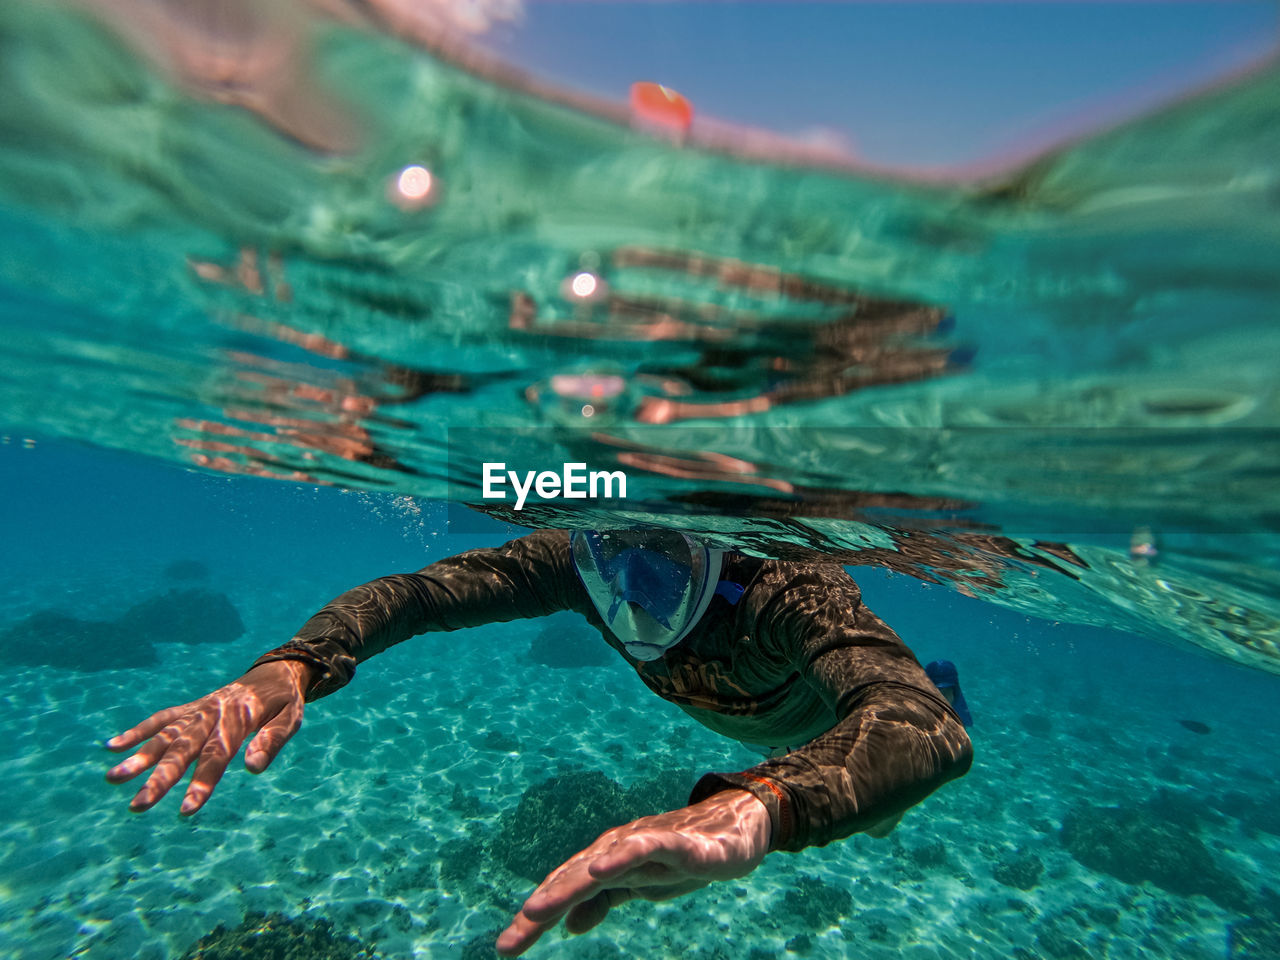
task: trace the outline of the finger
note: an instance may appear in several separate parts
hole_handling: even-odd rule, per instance
[[[300,729],[303,713],[303,708],[300,702],[292,702],[266,724],[262,728],[250,743],[245,754],[245,765],[253,774],[261,773],[268,767],[291,737]]]
[[[200,752],[200,757],[180,808],[180,814],[187,816],[193,814],[203,806],[220,780],[243,741],[243,736],[238,734],[228,734],[227,725],[223,724],[221,728],[208,738]]]
[[[609,910],[634,898],[631,891],[619,888],[604,890],[588,900],[574,906],[565,917],[565,927],[572,934],[582,934],[597,926],[606,916]]]
[[[571,862],[554,872],[531,894],[522,907],[522,913],[533,922],[549,927],[554,925],[572,907],[597,895],[604,886],[595,881],[582,863]]]
[[[181,778],[207,740],[213,723],[212,718],[202,718],[196,722],[188,725],[179,732],[168,749],[160,759],[148,781],[130,803],[130,809],[136,812],[143,812],[156,804]]]
[[[529,919],[522,910],[500,935],[495,945],[496,951],[503,956],[513,957],[522,954],[538,940],[543,933],[555,924],[540,924]]]
[[[651,861],[664,859],[669,855],[660,849],[663,839],[654,833],[635,834],[620,840],[607,832],[590,847],[576,855],[551,873],[524,903],[522,912],[535,923],[553,925],[573,907],[596,896],[606,887],[620,887],[642,884],[670,883],[684,879],[683,874],[673,877],[671,868],[662,863]],[[597,875],[596,863],[618,856],[623,865],[615,874],[628,877],[628,883],[607,883]],[[630,883],[630,877],[636,877],[637,884]]]
[[[191,711],[193,705],[189,703],[173,707],[157,712],[139,724],[106,741],[106,747],[110,750],[117,752],[126,750],[151,737]]]
[[[127,781],[143,771],[152,767],[164,756],[183,728],[182,723],[175,723],[156,734],[134,755],[107,771],[106,777],[109,781],[118,783]]]

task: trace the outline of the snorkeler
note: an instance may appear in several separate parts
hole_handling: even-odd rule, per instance
[[[352,680],[357,663],[411,636],[574,610],[584,616],[654,692],[722,735],[759,747],[771,757],[743,772],[705,774],[694,787],[688,806],[613,828],[547,876],[496,942],[500,954],[518,956],[563,918],[570,933],[582,933],[598,924],[610,909],[632,899],[668,900],[718,880],[745,876],[772,850],[796,851],[863,831],[879,837],[891,830],[906,809],[969,769],[973,752],[960,715],[893,631],[862,603],[858,587],[839,565],[773,561],[715,550],[681,533],[657,530],[579,531],[541,530],[497,548],[472,550],[434,563],[417,573],[381,578],[342,594],[311,618],[291,641],[259,658],[243,677],[198,700],[161,711],[107,743],[113,751],[141,748],[106,774],[120,783],[155,767],[130,807],[141,812],[157,803],[196,763],[180,812],[191,815],[205,803],[236,752],[251,734],[244,763],[255,774],[268,766],[300,725],[305,703],[330,694]]]

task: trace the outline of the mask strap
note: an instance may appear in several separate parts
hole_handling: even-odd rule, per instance
[[[745,587],[735,582],[723,580],[719,580],[713,595],[722,597],[731,605],[736,605],[741,598],[745,591]]]

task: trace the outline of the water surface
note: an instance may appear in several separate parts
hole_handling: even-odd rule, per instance
[[[986,761],[914,814],[890,846],[838,845],[676,905],[635,907],[628,926],[562,947],[585,957],[753,950],[882,955],[1072,956],[1073,943],[1113,955],[1264,957],[1274,915],[1274,793],[1257,761],[1275,753],[1271,673],[1280,672],[1276,489],[1279,70],[1273,65],[978,183],[900,180],[775,141],[654,136],[619,106],[556,92],[434,38],[317,19],[226,19],[219,38],[242,55],[287,48],[265,73],[228,77],[200,55],[201,29],[146,21],[113,30],[62,8],[14,3],[0,9],[0,397],[10,495],[7,643],[23,643],[33,624],[106,623],[175,589],[200,589],[233,603],[245,631],[214,658],[187,637],[157,638],[133,671],[51,659],[14,673],[7,697],[15,815],[4,833],[6,927],[25,956],[177,956],[201,934],[252,909],[323,912],[401,956],[471,955],[524,889],[484,858],[520,791],[575,763],[631,781],[752,762],[668,713],[655,715],[652,754],[626,734],[625,716],[660,709],[620,673],[520,686],[492,662],[527,656],[537,625],[481,632],[446,663],[424,644],[341,706],[326,704],[275,779],[229,778],[221,806],[196,824],[121,819],[122,801],[85,770],[83,746],[156,706],[220,681],[350,583],[406,568],[509,530],[466,506],[526,524],[664,523],[767,556],[839,558],[922,657],[951,656],[973,677]],[[1180,833],[1215,851],[1216,899],[1171,877],[1126,880],[1072,854],[1062,831],[1114,803],[1141,813],[1137,840]],[[500,459],[523,471],[576,461],[629,474],[626,501],[529,504],[522,512],[480,498],[481,463]],[[861,914],[840,907],[806,926],[767,927],[792,889],[816,895],[856,877]],[[66,440],[151,460],[113,488],[114,460],[43,458]],[[355,834],[315,829],[336,816],[360,822]],[[289,841],[301,852],[285,862],[270,850]],[[56,783],[47,798],[21,784]]]

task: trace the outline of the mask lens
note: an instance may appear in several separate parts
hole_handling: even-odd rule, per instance
[[[572,536],[573,559],[581,579],[594,604],[611,629],[623,642],[638,641],[661,647],[687,627],[696,588],[701,591],[706,573],[706,551],[682,534],[665,531],[577,531]]]

